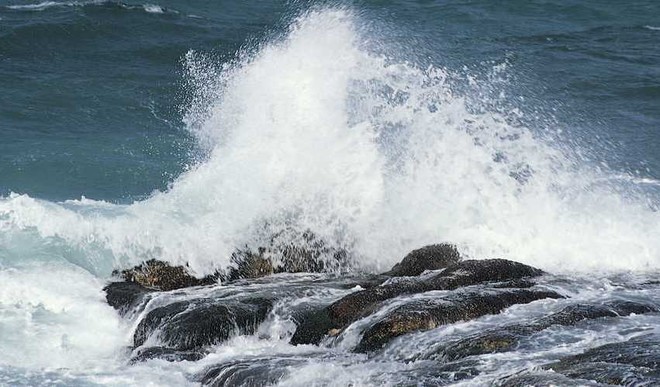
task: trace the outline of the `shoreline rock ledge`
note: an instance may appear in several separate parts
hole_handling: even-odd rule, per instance
[[[452,244],[435,244],[414,250],[388,271],[379,275],[358,273],[299,275],[262,275],[276,272],[262,259],[265,255],[238,253],[232,258],[239,269],[224,277],[221,273],[199,279],[191,275],[187,268],[153,260],[117,273],[118,280],[105,286],[107,302],[135,326],[130,362],[138,362],[156,358],[168,361],[195,361],[207,356],[211,347],[239,335],[253,335],[261,324],[274,316],[293,322],[291,331],[283,336],[293,345],[316,345],[327,346],[350,337],[348,351],[377,354],[399,337],[485,316],[497,314],[512,306],[543,300],[560,300],[568,297],[538,282],[546,273],[539,269],[506,259],[464,260]],[[616,318],[634,313],[658,313],[658,306],[618,302],[600,305],[573,305],[567,300],[561,302],[565,309],[531,323],[486,331],[476,336],[430,348],[420,359],[445,359],[437,364],[437,373],[450,366],[442,362],[459,361],[472,355],[508,351],[527,336],[553,326],[571,325],[587,319]],[[273,365],[240,363],[216,364],[195,377],[204,384],[221,385],[231,379],[239,386],[242,378],[267,381],[289,372],[274,365],[298,361],[291,358],[283,359],[275,357],[263,361]],[[311,261],[290,266],[291,272],[314,271],[320,267]],[[571,377],[573,363],[567,361],[548,367]],[[317,259],[319,254],[308,254],[301,250],[288,250],[291,258]],[[266,270],[243,270],[256,262]],[[241,269],[240,256],[247,260]]]

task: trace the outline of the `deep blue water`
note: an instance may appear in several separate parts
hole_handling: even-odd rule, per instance
[[[143,198],[156,189],[163,189],[190,164],[196,162],[200,152],[182,120],[191,92],[185,81],[182,59],[189,50],[210,54],[220,63],[234,58],[238,49],[278,33],[290,19],[315,3],[303,1],[216,2],[160,0],[155,13],[144,1],[65,1],[48,2],[4,0],[0,7],[0,195],[16,192],[51,200],[85,197],[120,202]],[[531,127],[547,127],[550,120],[563,130],[560,140],[579,145],[592,161],[608,163],[616,170],[636,173],[645,178],[660,179],[660,3],[656,1],[515,1],[499,2],[485,1],[364,1],[340,3],[358,12],[377,42],[387,41],[400,55],[419,64],[431,64],[460,72],[464,67],[478,75],[498,63],[507,62],[507,99],[526,113]]]

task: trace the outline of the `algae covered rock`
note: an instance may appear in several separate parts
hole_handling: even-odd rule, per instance
[[[202,278],[197,278],[190,274],[187,268],[183,266],[174,266],[162,261],[152,259],[132,268],[113,273],[119,275],[124,281],[138,284],[146,288],[163,291],[168,291],[188,287],[214,284],[217,280],[217,276],[212,275]]]

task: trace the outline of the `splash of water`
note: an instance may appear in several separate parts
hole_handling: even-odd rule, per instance
[[[443,240],[457,243],[465,254],[477,258],[503,256],[552,270],[656,270],[660,263],[660,216],[640,198],[617,192],[606,183],[609,174],[580,165],[566,156],[561,147],[536,138],[531,130],[515,122],[511,114],[490,111],[452,86],[452,73],[438,68],[423,69],[371,51],[358,17],[343,9],[312,10],[298,18],[281,39],[275,39],[218,71],[192,53],[187,57],[192,81],[199,90],[187,117],[188,126],[210,150],[204,161],[177,179],[168,191],[157,193],[145,201],[123,206],[86,200],[51,203],[16,194],[0,200],[0,245],[9,257],[28,241],[31,251],[56,248],[61,256],[97,274],[108,275],[110,268],[153,258],[188,264],[201,275],[227,265],[232,251],[239,246],[261,244],[264,238],[283,229],[310,230],[330,244],[352,251],[357,265],[376,270],[389,267],[411,249]]]

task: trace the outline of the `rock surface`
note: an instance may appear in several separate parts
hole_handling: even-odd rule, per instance
[[[217,281],[217,276],[212,275],[199,279],[190,274],[187,268],[182,266],[172,266],[165,262],[152,259],[133,268],[113,273],[120,276],[124,281],[137,284],[149,289],[167,291],[195,286],[210,285]]]
[[[439,326],[456,322],[470,320],[488,314],[495,314],[510,306],[517,304],[523,304],[546,298],[562,298],[562,296],[553,291],[520,289],[494,292],[483,291],[466,293],[451,297],[437,297],[421,301],[413,301],[391,311],[365,331],[362,339],[356,348],[356,352],[365,352],[378,349],[394,338],[411,332],[429,330]]]
[[[437,244],[423,247],[413,251],[404,257],[402,261],[394,266],[386,275],[395,276],[417,276],[428,270],[436,270],[445,268],[450,265],[458,263],[461,259],[460,255],[455,246],[450,244]]]
[[[618,294],[600,302],[568,300],[563,294],[575,295],[574,279],[549,275],[536,268],[504,259],[462,260],[452,245],[443,244],[428,246],[413,251],[387,273],[372,276],[358,273],[330,274],[312,274],[308,272],[322,271],[344,259],[342,254],[308,236],[307,244],[285,243],[276,238],[255,253],[245,249],[233,254],[234,267],[225,276],[221,285],[210,279],[195,279],[182,267],[173,267],[153,261],[123,272],[124,282],[114,282],[105,287],[107,302],[134,325],[132,353],[127,360],[130,364],[158,359],[173,362],[199,360],[214,352],[228,349],[212,347],[240,335],[259,335],[244,341],[251,349],[226,357],[208,356],[193,381],[212,386],[241,386],[303,383],[308,372],[314,375],[327,364],[351,367],[357,362],[373,362],[374,366],[391,363],[394,367],[367,374],[361,382],[368,385],[389,384],[394,380],[401,385],[449,385],[463,381],[481,383],[485,364],[480,356],[511,351],[511,359],[522,359],[534,339],[554,340],[556,327],[577,325],[576,329],[604,326],[627,316],[660,313],[659,305]],[[537,362],[533,368],[511,368],[512,375],[496,371],[497,378],[483,383],[507,386],[548,385],[655,385],[660,379],[658,373],[660,340],[652,335],[622,343],[613,343],[547,364]],[[277,344],[265,352],[259,343],[265,338]],[[459,329],[434,329],[459,322],[468,322]],[[293,345],[311,344],[318,345],[295,348],[286,345],[286,340]],[[333,382],[320,376],[320,384]],[[643,290],[654,285],[642,284]]]
[[[224,341],[233,335],[254,333],[259,324],[264,320],[272,305],[270,300],[259,298],[248,298],[239,300],[217,300],[205,299],[190,301],[181,301],[151,310],[139,323],[134,334],[134,347],[140,347],[148,340],[157,340],[163,347],[183,351],[189,351],[198,349]]]

